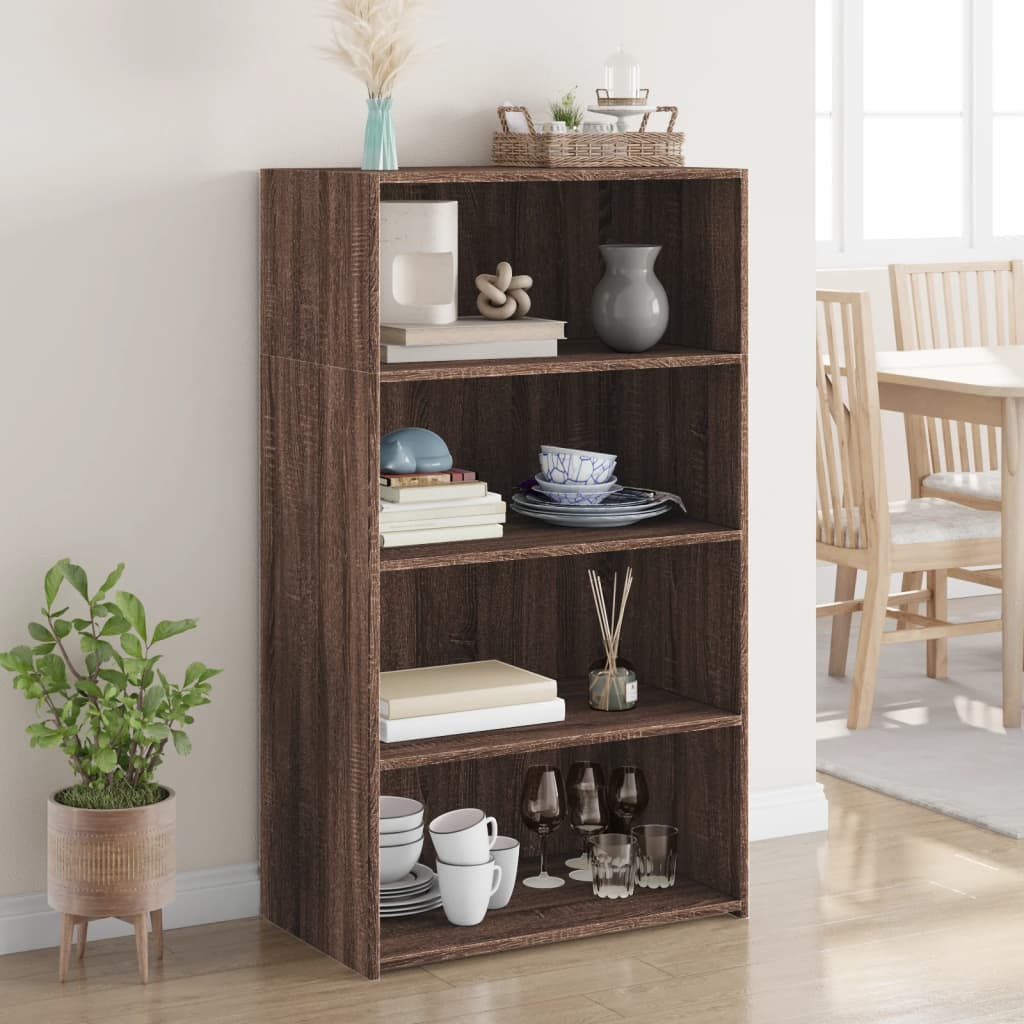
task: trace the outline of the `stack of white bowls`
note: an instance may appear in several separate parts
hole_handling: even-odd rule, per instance
[[[423,848],[424,830],[424,804],[411,798],[395,796],[380,796],[379,841],[380,881],[382,885],[397,882],[409,875],[418,862]]]

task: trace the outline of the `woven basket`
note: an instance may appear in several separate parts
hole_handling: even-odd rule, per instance
[[[501,130],[493,135],[492,162],[498,166],[532,167],[674,167],[684,166],[683,147],[685,135],[674,131],[678,108],[671,106],[658,106],[657,111],[671,114],[666,132],[646,131],[650,113],[644,115],[638,132],[591,132],[537,133],[527,108],[519,106],[504,106],[497,109]],[[509,130],[506,114],[512,111],[523,112],[529,129],[528,133],[516,133]]]

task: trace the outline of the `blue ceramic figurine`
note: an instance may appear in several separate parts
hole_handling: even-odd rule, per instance
[[[420,472],[443,472],[452,468],[453,460],[447,445],[439,435],[427,429],[412,427],[393,431],[383,436],[380,443],[380,471],[398,474]]]

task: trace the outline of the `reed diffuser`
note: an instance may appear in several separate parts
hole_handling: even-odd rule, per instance
[[[634,576],[631,568],[627,568],[621,595],[618,590],[618,572],[613,577],[610,608],[600,576],[595,570],[589,570],[588,575],[605,653],[604,661],[595,663],[589,673],[589,703],[591,708],[604,711],[624,711],[634,707],[638,700],[637,676],[632,667],[619,657],[619,645],[626,607],[630,594]]]

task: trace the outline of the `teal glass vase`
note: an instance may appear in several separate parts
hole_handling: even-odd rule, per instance
[[[372,97],[367,99],[368,110],[365,130],[362,169],[371,170],[398,170],[397,152],[391,111],[392,97],[380,98]]]

